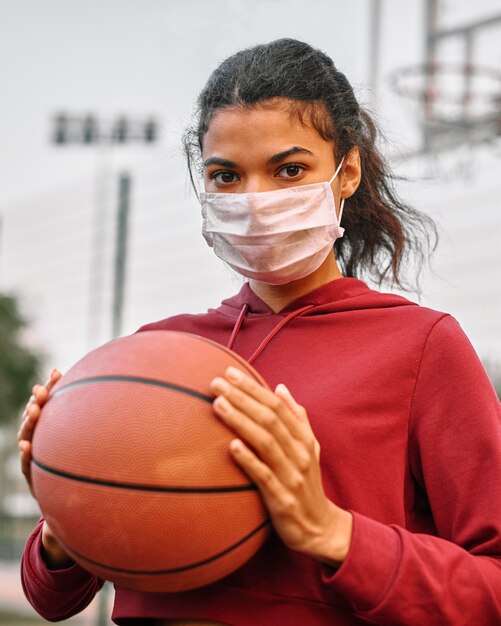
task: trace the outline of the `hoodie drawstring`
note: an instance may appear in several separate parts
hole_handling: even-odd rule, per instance
[[[237,320],[235,324],[229,340],[227,344],[227,348],[231,350],[233,347],[237,336],[239,332],[247,313],[248,309],[248,304],[244,304],[241,310]]]
[[[315,308],[316,304],[309,304],[290,313],[277,324],[265,337],[255,351],[247,360],[249,364],[253,363],[267,346],[276,334],[287,324],[293,319],[308,310]],[[248,310],[248,305],[244,304],[241,310],[230,337],[227,345],[228,349],[232,349],[245,318]]]

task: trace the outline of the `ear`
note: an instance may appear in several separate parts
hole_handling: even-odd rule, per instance
[[[340,195],[343,199],[351,197],[355,192],[360,184],[361,176],[361,166],[359,148],[355,146],[347,153],[341,172],[341,186]]]

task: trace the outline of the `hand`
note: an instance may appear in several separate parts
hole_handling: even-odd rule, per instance
[[[265,388],[240,370],[230,367],[223,377],[215,378],[211,384],[211,390],[217,397],[213,404],[215,412],[228,427],[235,432],[240,439],[233,440],[230,445],[231,454],[241,468],[258,487],[271,516],[275,529],[283,541],[292,549],[300,551],[332,565],[338,565],[347,555],[352,535],[352,516],[327,498],[323,489],[320,466],[320,446],[313,433],[305,409],[296,403],[285,385],[278,385],[274,392]]]
[[[35,497],[33,490],[31,478],[32,440],[35,427],[40,416],[42,407],[48,400],[51,389],[61,377],[61,373],[54,368],[50,373],[50,377],[45,385],[34,385],[31,396],[22,415],[22,421],[17,436],[20,453],[21,469],[25,477],[33,497]],[[67,567],[73,563],[73,561],[58,542],[46,521],[44,521],[42,532],[42,551],[44,559],[50,569],[57,569]]]
[[[61,373],[57,369],[53,369],[50,374],[50,378],[45,385],[35,384],[32,390],[32,395],[29,400],[23,413],[20,427],[17,436],[20,453],[21,469],[29,486],[31,493],[35,497],[32,486],[31,475],[31,460],[32,440],[35,427],[41,413],[41,409],[48,399],[50,390],[61,377]]]

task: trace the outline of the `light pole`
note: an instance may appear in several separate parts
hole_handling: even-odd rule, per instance
[[[59,112],[53,116],[52,135],[52,143],[59,147],[74,145],[92,147],[97,151],[98,161],[96,173],[94,206],[92,230],[92,241],[89,292],[88,331],[87,341],[89,349],[95,346],[100,337],[100,322],[102,315],[104,292],[104,276],[103,272],[107,230],[107,173],[105,163],[111,149],[132,144],[152,145],[159,140],[159,122],[152,116],[147,116],[141,119],[120,115],[111,120],[102,120],[92,113],[81,115],[75,115],[64,112]],[[122,294],[118,297],[114,292],[112,319],[113,336],[117,331],[116,319],[121,319],[123,310],[116,310],[118,302],[123,307],[123,283],[114,276],[114,288],[122,288]],[[122,258],[125,259],[126,253],[123,242],[116,242],[121,249]],[[124,270],[115,263],[115,272]],[[122,202],[119,197],[118,206]],[[124,227],[123,222],[117,221]]]
[[[141,119],[131,118],[121,115],[110,121],[102,121],[94,114],[90,113],[80,116],[59,112],[53,117],[53,127],[52,140],[54,144],[62,146],[73,144],[93,145],[106,144],[121,144],[140,143],[151,144],[157,142],[159,135],[159,126],[157,120],[151,116]]]
[[[123,172],[119,178],[119,185],[117,215],[116,240],[114,274],[112,321],[112,337],[116,338],[121,335],[122,325],[125,285],[126,281],[125,279],[127,252],[127,235],[129,218],[130,196],[131,179],[128,173]]]

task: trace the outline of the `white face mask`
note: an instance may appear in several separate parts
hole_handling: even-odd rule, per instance
[[[269,284],[279,285],[303,278],[318,269],[332,250],[335,240],[343,235],[344,229],[339,226],[344,203],[342,199],[338,220],[331,185],[342,167],[344,156],[330,181],[290,187],[273,191],[242,193],[200,193],[203,222],[202,232],[209,246],[213,247],[215,254],[242,275]]]

